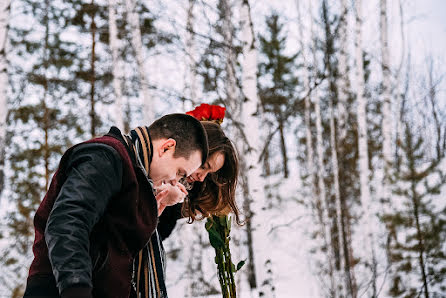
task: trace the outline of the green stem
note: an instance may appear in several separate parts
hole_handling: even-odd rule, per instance
[[[233,267],[229,243],[230,227],[227,217],[221,218],[215,216],[211,219],[212,223],[212,229],[218,233],[223,242],[223,247],[214,247],[216,255],[216,261],[218,273],[218,277],[220,284],[223,298],[236,298],[236,287]]]

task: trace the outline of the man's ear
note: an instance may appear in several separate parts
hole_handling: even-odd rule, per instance
[[[159,149],[159,153],[161,157],[164,153],[171,151],[172,154],[172,156],[175,151],[176,147],[176,142],[174,139],[170,138],[166,140],[161,144],[161,145]]]

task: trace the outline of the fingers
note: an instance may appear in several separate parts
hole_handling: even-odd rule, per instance
[[[168,189],[165,189],[163,190],[156,195],[157,202],[158,201],[165,199],[168,195],[169,191],[168,193]]]
[[[167,184],[161,184],[160,186],[156,187],[155,192],[156,190],[156,194],[158,194],[162,191],[167,189]]]
[[[188,193],[185,187],[185,186],[180,183],[176,185],[185,195],[188,195]]]

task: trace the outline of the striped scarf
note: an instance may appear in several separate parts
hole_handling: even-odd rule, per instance
[[[132,284],[137,298],[168,298],[165,283],[165,252],[159,235],[156,229],[146,246],[139,252],[133,263]],[[131,131],[129,135],[123,135],[124,139],[129,147],[132,148],[139,166],[144,172],[153,188],[153,183],[149,176],[149,168],[153,153],[153,148],[148,128],[144,127],[138,127]]]

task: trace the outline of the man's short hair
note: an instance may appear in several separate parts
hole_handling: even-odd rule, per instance
[[[197,150],[202,153],[202,165],[206,162],[208,155],[208,144],[207,135],[203,126],[198,120],[191,116],[184,114],[176,113],[178,114],[169,114],[162,117],[153,122],[149,127],[150,137],[154,140],[165,138],[167,139],[171,138],[176,141],[176,147],[174,157],[182,157],[189,159],[192,152]]]

